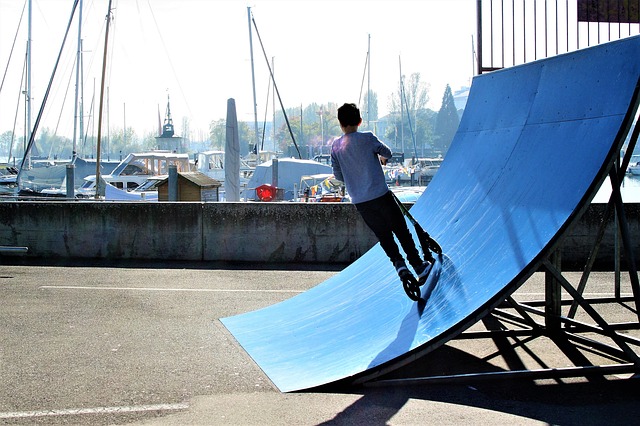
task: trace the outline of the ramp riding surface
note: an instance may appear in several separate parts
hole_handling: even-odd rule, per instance
[[[619,152],[637,109],[640,71],[640,38],[635,37],[475,77],[460,127],[438,173],[410,212],[441,245],[443,253],[423,290],[423,301],[413,303],[405,294],[393,267],[378,245],[340,273],[303,294],[264,309],[220,320],[281,391],[297,391],[341,380],[364,381],[397,368],[437,348],[483,317],[531,275],[590,201]]]

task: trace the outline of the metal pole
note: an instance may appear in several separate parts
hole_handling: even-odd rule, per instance
[[[561,314],[561,303],[562,299],[561,292],[561,287],[558,281],[551,272],[545,270],[545,318],[546,326],[549,332],[556,332],[560,330],[560,326],[561,324],[559,318]],[[549,260],[557,270],[561,270],[561,254],[559,250],[557,250],[550,256]]]
[[[260,159],[259,152],[259,133],[258,129],[257,106],[257,102],[255,82],[254,58],[253,55],[252,31],[251,26],[251,7],[247,7],[248,18],[249,32],[250,57],[251,59],[252,86],[253,90],[254,110],[254,119],[255,137],[256,151],[257,157],[256,164],[259,164]]]
[[[31,79],[31,75],[32,37],[32,0],[29,0],[28,7],[28,29],[27,52],[27,79],[26,83],[27,87],[26,92],[27,124],[26,122],[27,132],[27,140],[31,140],[31,134],[32,130],[31,125]],[[29,157],[30,160],[30,154]]]
[[[168,168],[168,201],[178,201],[178,176],[177,167],[175,164],[171,164]]]
[[[78,38],[77,43],[76,66],[75,98],[74,107],[74,119],[73,138],[72,159],[72,163],[77,156],[77,137],[78,115],[79,91],[81,53],[81,45],[82,23],[82,6],[83,2],[80,0],[79,6],[78,21]]]
[[[533,36],[534,40],[533,46],[534,50],[534,60],[537,60],[537,3],[535,0],[533,3],[533,9],[534,7],[533,14],[533,26],[534,32]]]
[[[482,0],[477,0],[476,6],[477,22],[477,76],[482,74],[482,15]]]
[[[501,17],[500,15],[501,21],[501,67],[504,68],[505,66],[505,37],[504,16],[504,0],[501,0]]]
[[[273,132],[273,152],[277,155],[276,132],[276,110],[275,91],[274,89],[272,96],[272,109],[273,117],[272,122]],[[275,57],[272,57],[272,69],[275,74]],[[271,79],[270,82],[271,84]]]
[[[276,158],[272,159],[272,186],[277,189],[279,182],[279,167],[278,160],[279,159]]]
[[[569,0],[566,0],[566,7],[565,11],[566,21],[565,25],[566,27],[566,51],[569,52]]]
[[[323,106],[321,106],[321,147],[324,147],[324,142],[325,144],[324,137],[324,115]],[[322,150],[321,153],[323,153]]]
[[[368,65],[367,69],[368,77],[367,103],[367,129],[370,129],[370,101],[371,103],[370,94],[370,79],[371,81],[370,74],[371,65],[370,46],[370,41],[371,37],[369,33],[368,38]]]
[[[300,108],[300,133],[299,135],[301,145],[304,141],[303,124],[303,106],[301,103]],[[311,159],[313,156],[308,143],[307,144],[307,158]]]
[[[522,21],[523,35],[522,39],[523,45],[523,63],[527,63],[526,50],[527,34],[526,7],[526,2],[523,2],[523,23]]]
[[[400,110],[401,114],[400,121],[401,145],[401,149],[403,154],[404,154],[404,131],[403,118],[404,114],[403,101],[403,79],[401,67],[401,58],[399,55],[399,62],[400,84],[399,90],[400,96]]]
[[[80,80],[79,107],[79,133],[80,141],[83,142],[85,141],[84,130],[84,114],[83,110],[84,104],[84,79],[82,78]],[[84,75],[84,68],[83,57],[81,54],[80,59],[80,73],[82,77]],[[83,46],[82,40],[80,40],[81,50],[82,53],[82,44]]]
[[[108,39],[111,16],[111,10],[112,0],[109,0],[107,16],[106,17],[106,25],[105,40],[103,56],[102,77],[99,109],[96,157],[96,191],[95,198],[98,199],[104,190],[103,183],[101,180],[100,169],[101,143],[101,139],[104,93],[106,69],[106,64],[108,48]]]
[[[75,189],[74,191],[75,183],[75,179],[74,174],[75,164],[66,164],[66,199],[75,199]]]
[[[640,321],[640,312],[638,309],[638,302],[640,299],[640,281],[638,277],[631,236],[624,209],[624,205],[622,199],[620,191],[619,183],[617,185],[613,185],[612,194],[615,204],[616,212],[618,219],[619,228],[623,243],[625,258],[626,258],[629,272],[632,290],[636,299],[636,309],[639,321]],[[618,178],[619,175],[615,167],[612,167],[609,173],[612,182],[617,181],[619,182]]]
[[[512,0],[512,6],[511,4],[512,10],[512,66],[516,66],[516,47],[515,49],[516,44],[515,31],[516,33],[515,20],[515,5],[514,0]]]

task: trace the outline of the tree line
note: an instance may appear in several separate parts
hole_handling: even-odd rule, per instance
[[[154,134],[148,134],[141,138],[136,133],[133,128],[127,127],[126,132],[123,128],[115,130],[101,140],[101,159],[117,160],[132,152],[138,152],[156,149],[157,145]],[[73,143],[70,137],[55,134],[51,129],[45,127],[38,133],[35,144],[31,151],[31,157],[36,158],[44,158],[52,160],[67,160],[73,157]],[[0,134],[0,162],[19,163],[24,155],[25,142],[26,138],[22,136],[16,137],[10,130]],[[86,136],[76,146],[77,155],[83,158],[94,158],[97,151],[97,136]]]
[[[429,101],[429,85],[422,81],[420,72],[409,75],[388,99],[389,114],[379,118],[378,95],[372,91],[365,94],[360,107],[363,120],[360,130],[373,132],[396,152],[405,154],[405,158],[445,155],[459,124],[459,112],[456,108],[451,88],[447,85],[443,95],[440,109],[436,112],[426,107]],[[284,113],[280,110],[258,124],[257,137],[254,122],[238,122],[239,136],[243,153],[254,150],[257,146],[262,151],[275,151],[287,156],[298,157],[298,150],[303,158],[312,158],[317,155],[329,154],[332,140],[342,134],[337,118],[338,103],[319,104],[313,103],[306,106],[287,108]],[[132,128],[111,131],[102,141],[102,158],[118,159],[130,153],[157,149],[155,132],[139,137]],[[67,159],[72,157],[73,145],[70,139],[45,128],[39,132],[33,156],[52,159]],[[226,119],[211,120],[207,140],[198,144],[186,140],[191,153],[211,149],[224,150],[226,139]],[[7,161],[10,151],[13,158],[21,160],[23,153],[24,137],[17,137],[8,131],[0,135],[0,154],[4,157],[0,162]],[[78,155],[85,158],[93,158],[96,151],[96,137],[86,135],[76,146]],[[189,121],[184,118],[179,134],[189,135]]]

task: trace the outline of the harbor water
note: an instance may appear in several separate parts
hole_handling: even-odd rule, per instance
[[[626,203],[640,203],[640,176],[627,174],[624,179],[621,188],[622,199]],[[609,179],[606,179],[598,192],[592,201],[592,203],[608,203],[611,193],[611,184]]]

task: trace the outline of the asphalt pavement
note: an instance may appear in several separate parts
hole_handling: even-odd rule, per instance
[[[640,382],[624,372],[601,378],[527,379],[499,378],[490,380],[470,379],[450,383],[383,382],[378,386],[355,387],[341,386],[288,394],[280,393],[218,320],[283,301],[318,284],[337,273],[342,266],[321,265],[311,268],[287,265],[265,267],[195,263],[128,263],[64,264],[58,262],[0,265],[0,424],[165,425],[335,425],[501,424],[518,425],[541,424],[574,425],[637,424],[640,417]],[[577,351],[549,339],[518,336],[501,339],[457,339],[386,378],[390,379],[471,372],[572,367]],[[638,322],[635,305],[629,302],[598,307],[602,315],[614,322]],[[604,296],[613,294],[613,272],[595,272],[586,291],[590,295]],[[515,294],[517,300],[543,299],[544,276],[538,273]],[[608,365],[617,363],[612,357],[581,347],[581,356]],[[482,321],[471,329],[477,332],[493,326],[492,321]],[[622,295],[630,294],[629,279],[622,275]],[[627,334],[639,339],[638,327]],[[576,283],[579,274],[566,274]]]

